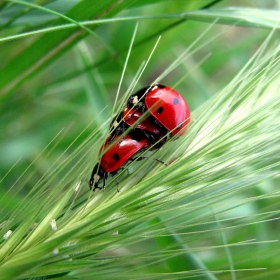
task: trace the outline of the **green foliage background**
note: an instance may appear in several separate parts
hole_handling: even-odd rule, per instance
[[[100,1],[85,0],[31,1],[0,1],[0,103],[1,109],[0,166],[0,219],[0,279],[53,278],[72,279],[276,279],[279,275],[279,207],[278,196],[279,150],[279,103],[275,88],[279,87],[279,1],[144,0]],[[108,180],[106,191],[93,194],[88,191],[88,181],[91,169],[98,160],[98,151],[108,132],[108,122],[121,107],[143,64],[151,56],[148,64],[138,80],[134,91],[157,80],[176,88],[187,100],[193,113],[193,123],[187,136],[168,144],[154,156],[167,162],[176,161],[165,168],[151,161],[133,163],[119,177],[121,193],[117,193],[114,181]],[[239,72],[252,57],[252,61],[243,72]],[[56,220],[57,228],[49,226],[52,220]],[[8,239],[5,235],[10,229],[13,233]],[[151,53],[160,35],[160,41]]]

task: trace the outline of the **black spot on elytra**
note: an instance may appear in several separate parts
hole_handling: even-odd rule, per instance
[[[164,108],[163,107],[159,107],[157,110],[157,113],[160,114],[164,111]]]
[[[179,103],[179,99],[178,98],[174,98],[173,103],[175,105],[177,105]]]
[[[116,161],[119,161],[120,160],[120,156],[116,153],[113,155],[113,159]]]

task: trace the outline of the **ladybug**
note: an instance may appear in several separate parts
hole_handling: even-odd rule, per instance
[[[144,135],[149,139],[153,146],[151,148],[153,149],[161,147],[166,141],[165,134],[166,136],[168,132],[165,128],[158,125],[153,117],[149,116],[145,118],[144,114],[142,114],[140,110],[127,108],[114,118],[110,125],[110,135],[112,136],[110,141],[112,142],[116,137],[124,133],[131,127],[131,130],[141,130]]]
[[[143,151],[149,148],[151,144],[149,140],[141,130],[137,130],[135,129],[128,134],[124,136],[125,137],[120,136],[113,141],[111,141],[112,136],[110,135],[101,149],[103,151],[105,151],[100,160],[100,163],[96,164],[93,169],[91,177],[89,183],[89,187],[95,191],[95,189],[105,189],[105,182],[108,177],[108,174],[115,175],[121,167],[123,167],[127,161],[132,160],[134,156],[138,153]],[[101,180],[103,181],[102,188],[98,186]],[[142,159],[145,157],[141,157],[138,159]]]
[[[135,119],[137,115],[146,113],[148,111],[158,125],[158,127],[162,127],[166,129],[172,136],[176,135],[181,136],[187,131],[190,120],[190,110],[186,102],[180,93],[169,87],[164,85],[158,84],[154,84],[144,88],[129,97],[127,104],[128,108],[133,110],[133,117],[130,117],[130,121],[126,120],[126,123],[132,123]]]

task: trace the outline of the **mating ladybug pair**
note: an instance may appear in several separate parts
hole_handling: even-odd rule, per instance
[[[190,119],[190,110],[184,98],[176,91],[170,87],[159,84],[154,84],[140,90],[134,94],[130,96],[126,104],[127,108],[113,119],[110,126],[110,134],[105,143],[101,148],[102,156],[99,163],[94,167],[89,184],[90,188],[94,190],[98,188],[105,189],[105,181],[110,173],[113,177],[121,167],[128,161],[134,159],[138,153],[148,149],[156,149],[161,147],[168,139],[172,139],[175,136],[182,136],[187,130]],[[102,187],[99,187],[99,182],[103,180]],[[140,156],[137,160],[145,158]]]

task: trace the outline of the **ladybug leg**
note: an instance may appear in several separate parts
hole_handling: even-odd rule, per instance
[[[115,178],[112,176],[114,181],[116,182],[117,186],[117,192],[119,193],[120,192],[119,187],[119,181]]]
[[[139,160],[148,159],[152,157],[142,156],[134,159],[131,160],[137,160],[138,161]],[[169,165],[164,162],[156,158],[151,158],[154,160],[160,163],[166,165],[164,166],[168,166]]]
[[[106,179],[104,175],[103,180],[103,184],[101,188],[98,189],[102,189],[103,192],[105,189],[105,183]]]
[[[158,159],[153,159],[160,163],[166,165],[164,166],[168,166],[169,165],[165,163],[165,162]]]
[[[118,173],[116,171],[109,174],[113,177],[111,178],[116,182],[117,186],[117,192],[120,192],[119,187],[119,182],[114,176]]]
[[[156,144],[156,143],[158,140],[154,137],[155,136],[151,134],[153,133],[148,133],[144,130],[142,131],[146,138],[150,140],[152,142],[150,143]]]
[[[120,190],[119,187],[119,183],[117,179],[115,179],[115,180],[117,184],[117,191],[119,194]]]

